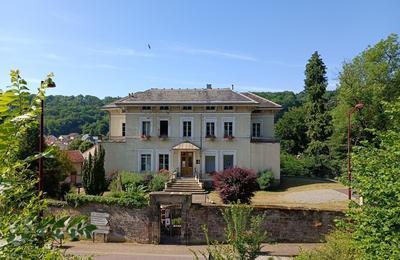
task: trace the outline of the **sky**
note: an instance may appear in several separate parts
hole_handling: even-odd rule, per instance
[[[9,84],[9,70],[19,69],[31,88],[36,89],[42,79],[51,71],[55,74],[56,88],[49,90],[48,94],[72,95],[125,96],[129,93],[154,88],[204,88],[208,82],[215,87],[232,87],[239,91],[302,91],[304,87],[304,73],[305,65],[313,52],[318,50],[328,69],[329,89],[336,89],[339,73],[344,62],[349,61],[366,48],[393,33],[400,34],[400,1],[393,0],[367,1],[317,1],[224,1],[220,0],[200,1],[175,0],[143,1],[96,1],[92,0],[80,1],[41,1],[37,0],[23,1],[0,1],[0,85],[2,89]]]

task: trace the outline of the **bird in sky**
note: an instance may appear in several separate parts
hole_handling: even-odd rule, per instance
[[[150,44],[147,44],[148,49],[151,50],[151,48]]]

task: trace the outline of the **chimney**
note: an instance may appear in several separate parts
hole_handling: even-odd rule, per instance
[[[206,84],[206,88],[208,89],[212,89],[212,84]]]
[[[234,84],[232,84],[231,87],[232,90],[234,90]]]

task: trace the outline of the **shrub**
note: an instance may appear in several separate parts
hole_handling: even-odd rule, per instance
[[[161,191],[165,188],[165,184],[168,180],[168,175],[159,173],[159,174],[154,175],[153,179],[150,181],[149,186],[149,190],[152,191]]]
[[[67,203],[75,207],[76,207],[90,203],[97,203],[111,205],[117,205],[126,207],[137,208],[141,208],[148,205],[148,196],[136,196],[124,195],[122,191],[119,197],[118,195],[112,196],[106,196],[84,195],[74,194],[70,193],[65,196]]]
[[[224,203],[235,202],[250,203],[251,199],[258,187],[257,182],[257,177],[254,171],[247,169],[239,168],[233,168],[227,169],[214,175],[214,185]]]
[[[270,170],[266,170],[262,172],[261,172],[258,178],[257,177],[257,182],[261,190],[267,190],[273,183],[274,179],[273,172]]]
[[[126,191],[127,186],[132,185],[136,186],[145,185],[144,175],[143,174],[126,171],[121,171],[123,172],[118,173],[111,182],[110,185],[110,190],[114,192],[121,191]]]
[[[311,168],[313,163],[311,159],[305,156],[301,155],[296,156],[283,152],[281,154],[281,174],[283,175],[294,176],[311,176],[312,174],[311,170],[309,169]]]

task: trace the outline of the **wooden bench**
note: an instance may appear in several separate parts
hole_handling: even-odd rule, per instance
[[[107,213],[95,212],[91,212],[90,219],[90,223],[96,226],[96,228],[92,233],[93,243],[95,240],[95,235],[96,233],[101,234],[103,234],[104,238],[104,242],[106,242],[106,237],[110,232],[111,231],[108,218],[111,216]]]

